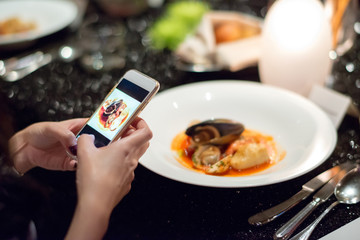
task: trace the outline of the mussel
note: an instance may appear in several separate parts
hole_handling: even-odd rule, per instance
[[[210,119],[212,120],[207,120],[191,126],[185,131],[186,135],[190,136],[195,144],[203,144],[220,145],[224,145],[229,143],[233,141],[240,136],[244,129],[244,125],[238,122],[232,120],[224,119]]]
[[[219,161],[221,156],[221,152],[219,148],[215,146],[211,145],[200,145],[194,153],[192,157],[192,161],[193,161],[195,167],[200,168],[204,165],[208,166],[213,164]]]
[[[104,116],[108,116],[116,112],[122,104],[123,102],[122,98],[121,100],[118,100],[113,102],[108,106],[106,108],[103,114]]]
[[[238,139],[244,130],[244,125],[238,122],[226,119],[213,119],[198,123],[189,127],[185,133],[192,138],[192,148],[194,148],[194,152],[192,156],[194,167],[201,169],[205,169],[205,173],[216,174],[221,174],[228,170],[230,165],[231,156],[229,156],[224,158],[222,153],[225,146]]]

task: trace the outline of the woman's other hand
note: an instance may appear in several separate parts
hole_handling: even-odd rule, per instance
[[[70,158],[66,153],[66,149],[76,144],[76,140],[75,133],[77,133],[85,123],[87,119],[74,119],[58,122],[42,122],[33,124],[14,135],[9,141],[9,149],[10,157],[12,158],[15,169],[20,173],[24,173],[34,167],[38,166],[46,169],[55,170],[74,170],[76,165],[76,161]]]

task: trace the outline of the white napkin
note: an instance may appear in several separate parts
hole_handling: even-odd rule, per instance
[[[256,65],[260,54],[260,34],[252,37],[244,38],[239,40],[217,44],[216,43],[214,32],[214,25],[226,21],[237,21],[242,24],[244,24],[258,28],[262,28],[262,20],[252,16],[235,12],[221,11],[210,11],[204,15],[197,29],[193,34],[188,36],[179,46],[174,53],[185,61],[192,63],[205,64],[213,64],[220,65],[231,71],[236,71],[252,65]]]
[[[338,240],[342,239],[351,240],[357,240],[359,239],[360,231],[360,227],[359,229],[360,223],[360,217],[336,230],[321,238],[319,239],[322,240]]]

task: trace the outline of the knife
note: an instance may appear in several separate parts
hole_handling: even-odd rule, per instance
[[[333,177],[313,196],[313,200],[306,206],[297,214],[281,227],[274,235],[274,239],[288,239],[291,235],[302,222],[311,214],[314,209],[322,203],[326,201],[333,193],[336,185],[346,173],[357,165],[349,163],[344,166],[341,166],[341,170]]]
[[[327,182],[343,168],[348,165],[353,164],[349,162],[345,162],[330,169],[320,174],[309,181],[303,185],[301,190],[287,200],[273,207],[256,214],[252,216],[248,219],[248,222],[253,225],[259,226],[263,225],[272,221],[293,207],[301,201],[304,200],[315,191],[325,184]]]
[[[50,53],[44,53],[40,51],[36,52],[31,54],[24,57],[18,59],[14,57],[4,61],[0,60],[0,77],[4,80],[9,82],[13,82],[23,78],[29,74],[35,71],[41,67],[51,62],[54,59]]]

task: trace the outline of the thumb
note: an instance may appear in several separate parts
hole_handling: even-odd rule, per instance
[[[95,137],[93,136],[95,135],[83,134],[78,138],[77,145],[78,145],[77,150],[77,154],[80,159],[82,157],[80,156],[85,156],[90,154],[97,149],[94,144]]]
[[[49,136],[49,137],[53,136],[54,137],[59,141],[60,141],[63,146],[66,147],[72,146],[76,145],[76,138],[73,132],[60,124],[48,124],[46,127],[45,135]]]

